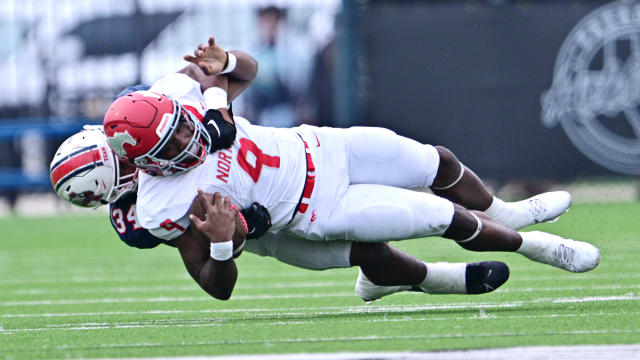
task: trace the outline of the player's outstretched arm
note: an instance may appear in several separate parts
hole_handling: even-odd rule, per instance
[[[258,63],[252,56],[245,52],[238,50],[232,50],[228,53],[235,55],[237,59],[237,65],[235,70],[228,74],[229,78],[228,96],[228,100],[230,103],[249,87],[256,78],[258,67]]]
[[[233,243],[232,238],[236,229],[235,221],[237,211],[232,209],[229,198],[223,199],[221,194],[215,193],[210,201],[200,189],[195,200],[204,211],[203,215],[190,214],[191,225],[187,231],[175,240],[188,272],[204,290],[216,299],[225,300],[230,299],[237,277],[237,268],[233,256]],[[208,239],[208,245],[197,239],[202,238]]]
[[[241,93],[248,88],[256,77],[258,69],[258,64],[255,58],[243,51],[237,50],[226,51],[216,44],[213,35],[208,40],[208,45],[203,44],[199,44],[193,55],[186,55],[182,58],[187,61],[200,68],[200,73],[193,71],[193,68],[187,67],[187,74],[200,83],[203,91],[210,87],[215,86],[211,84],[212,77],[222,74],[226,74],[229,80],[228,97],[229,104]]]

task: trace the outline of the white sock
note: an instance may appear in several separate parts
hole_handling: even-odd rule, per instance
[[[531,224],[531,219],[516,206],[512,203],[505,202],[502,200],[494,196],[493,201],[489,208],[483,212],[501,224],[512,229],[519,229]]]
[[[544,238],[536,235],[541,232],[535,231],[529,232],[519,232],[522,239],[522,244],[516,252],[521,254],[530,259],[539,260],[546,252],[549,242]]]
[[[440,262],[436,263],[424,263],[427,267],[427,274],[423,282],[418,285],[425,292],[433,294],[466,294],[466,263],[451,263]]]

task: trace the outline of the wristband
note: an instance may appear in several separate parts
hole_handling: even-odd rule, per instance
[[[234,54],[227,52],[228,58],[226,66],[222,71],[220,74],[225,74],[230,73],[234,71],[237,65],[237,58]]]
[[[207,109],[214,109],[227,108],[227,93],[224,89],[217,87],[213,87],[205,90],[203,95]]]
[[[225,261],[231,258],[233,254],[233,242],[234,241],[230,240],[225,242],[211,243],[210,248],[210,255],[214,260],[221,261]]]

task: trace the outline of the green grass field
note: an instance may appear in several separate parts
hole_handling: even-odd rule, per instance
[[[574,274],[529,261],[517,254],[467,252],[446,239],[430,238],[394,243],[400,248],[426,261],[461,261],[502,260],[511,267],[511,279],[500,289],[492,294],[469,296],[456,295],[396,294],[367,305],[352,292],[358,269],[311,272],[245,253],[239,260],[239,278],[232,300],[224,302],[211,299],[189,278],[175,249],[165,247],[149,250],[129,248],[118,240],[106,217],[0,218],[0,356],[6,359],[120,357],[359,351],[418,351],[544,345],[598,344],[633,344],[640,340],[640,234],[640,203],[627,204],[576,205],[556,223],[531,227],[590,242],[600,247],[602,258],[599,268],[584,274]]]

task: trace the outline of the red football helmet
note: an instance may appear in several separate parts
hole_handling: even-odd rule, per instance
[[[153,175],[172,175],[187,171],[204,162],[211,146],[211,139],[203,124],[184,109],[182,105],[168,96],[148,91],[137,91],[118,98],[110,106],[104,118],[104,130],[110,146],[118,156],[129,159],[138,167]],[[193,132],[193,136],[187,146],[181,150],[180,154],[171,159],[161,159],[159,155],[172,137],[181,122],[185,122]]]

